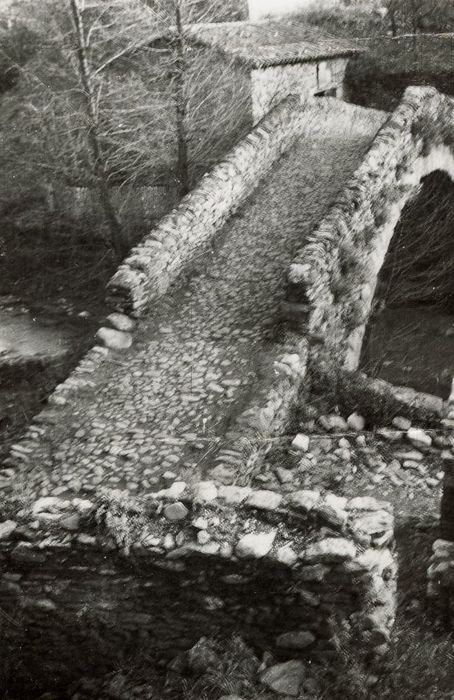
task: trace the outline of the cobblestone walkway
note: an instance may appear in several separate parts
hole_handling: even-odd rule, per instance
[[[324,214],[336,194],[354,170],[383,120],[385,114],[351,106],[351,125],[341,128],[335,113],[319,135],[300,141],[289,154],[285,155],[242,208],[224,228],[211,249],[198,262],[195,270],[186,284],[172,290],[141,325],[138,338],[132,349],[107,360],[99,373],[96,389],[77,397],[76,402],[60,409],[61,420],[49,431],[50,457],[43,465],[33,465],[31,477],[42,495],[89,491],[100,485],[137,491],[155,490],[178,476],[187,481],[199,476],[200,466],[210,449],[214,454],[228,425],[244,406],[263,356],[276,340],[273,335],[277,309],[285,291],[285,274],[293,253]]]

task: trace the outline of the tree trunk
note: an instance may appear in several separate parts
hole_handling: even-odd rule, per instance
[[[87,58],[87,48],[82,16],[77,0],[69,0],[76,35],[79,76],[82,88],[88,122],[88,139],[93,165],[93,171],[96,181],[102,208],[110,229],[110,244],[119,258],[123,257],[127,250],[127,243],[124,239],[121,227],[111,200],[99,136],[99,131],[97,115],[90,71]]]
[[[391,30],[392,36],[395,37],[397,36],[397,25],[395,13],[394,9],[390,9],[389,15]]]
[[[418,43],[417,39],[418,27],[418,8],[416,4],[415,0],[411,0],[411,22],[413,38],[412,37],[413,50],[414,62],[416,65],[417,59],[417,53]]]
[[[189,179],[188,149],[186,127],[186,115],[185,80],[185,51],[183,27],[179,0],[176,0],[175,9],[175,20],[177,33],[176,44],[175,75],[175,87],[177,146],[177,175],[179,183],[180,193],[183,196],[188,193],[190,188]]]
[[[388,3],[388,16],[390,24],[391,32],[393,37],[397,35],[398,31],[397,21],[398,15],[398,8],[395,1]]]

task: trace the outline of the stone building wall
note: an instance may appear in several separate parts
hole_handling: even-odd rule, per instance
[[[434,543],[427,573],[427,597],[432,606],[433,611],[441,620],[445,624],[454,630],[454,514],[453,510],[454,488],[454,454],[452,450],[446,449],[443,453],[444,460],[443,465],[444,469],[443,490],[441,505],[439,538]],[[454,430],[454,379],[445,412],[444,425],[448,430]],[[452,434],[450,438],[452,446]]]
[[[370,312],[378,276],[396,225],[405,204],[417,191],[422,177],[438,169],[445,170],[454,180],[454,157],[452,127],[454,101],[432,88],[408,88],[401,104],[382,127],[357,172],[329,213],[316,229],[308,242],[296,255],[290,267],[288,297],[289,301],[299,306],[301,319],[299,332],[319,339],[322,354],[339,357],[345,369],[355,369],[358,365],[364,333]]]
[[[302,97],[307,97],[329,90],[336,90],[336,96],[342,99],[344,77],[348,61],[345,57],[323,61],[281,65],[251,70],[251,85],[253,118],[255,124],[280,101],[290,95],[298,95]]]
[[[210,21],[220,22],[233,21],[239,21],[247,19],[248,15],[248,0],[230,0],[226,3],[225,0],[197,0],[190,4],[190,16],[187,18],[184,14],[185,9],[183,5],[183,21],[197,22],[206,21],[207,12],[209,13]]]
[[[289,495],[232,486],[216,487],[213,482],[199,482],[190,488],[177,481],[171,487],[138,501],[121,492],[105,492],[101,502],[53,497],[39,499],[16,519],[0,522],[0,604],[5,620],[19,620],[23,630],[22,662],[35,656],[37,639],[47,639],[42,651],[45,666],[57,669],[63,654],[78,655],[91,631],[102,637],[104,648],[94,660],[96,671],[113,664],[109,648],[139,644],[148,653],[168,660],[191,647],[203,634],[227,637],[240,630],[243,637],[258,650],[272,650],[278,658],[315,657],[336,651],[341,626],[346,637],[361,643],[362,657],[373,658],[386,648],[395,612],[396,567],[393,550],[393,517],[389,506],[369,497],[348,499],[312,491],[297,491]],[[14,644],[16,626],[1,623],[2,649]]]

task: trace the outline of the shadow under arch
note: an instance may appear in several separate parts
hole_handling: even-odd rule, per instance
[[[422,178],[419,187],[403,208],[392,237],[379,273],[369,321],[367,325],[361,353],[360,366],[368,375],[377,376],[398,385],[405,384],[417,390],[448,397],[454,366],[454,185],[446,171],[437,169]]]

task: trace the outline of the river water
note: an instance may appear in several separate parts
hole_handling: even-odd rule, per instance
[[[57,321],[42,320],[28,313],[11,312],[0,310],[0,359],[5,358],[42,356],[53,358],[60,356],[68,352],[75,333],[73,329],[59,325]]]
[[[361,368],[372,376],[377,376],[396,385],[405,385],[420,391],[435,394],[447,399],[450,393],[451,381],[454,376],[454,316],[426,306],[408,306],[410,307],[386,308],[371,319],[368,336],[363,349]]]

